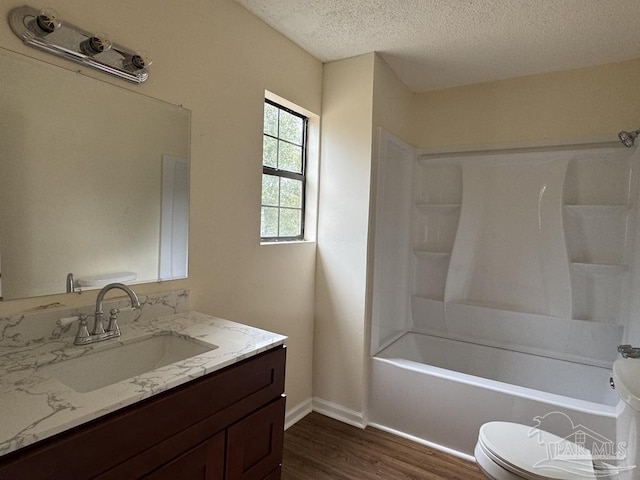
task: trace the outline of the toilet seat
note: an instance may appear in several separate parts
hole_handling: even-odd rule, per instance
[[[577,449],[577,445],[567,440],[542,430],[535,430],[531,436],[532,427],[508,422],[490,422],[481,427],[475,453],[477,463],[487,475],[498,480],[524,479],[529,480],[571,480],[579,479],[583,480],[596,479],[593,468],[590,452],[584,449],[580,459],[570,460],[554,458],[549,453],[556,444]]]

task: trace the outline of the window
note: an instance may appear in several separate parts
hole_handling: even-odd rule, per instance
[[[272,241],[302,240],[304,236],[304,229],[306,146],[308,118],[266,98],[264,108],[262,198],[261,207],[261,241]]]

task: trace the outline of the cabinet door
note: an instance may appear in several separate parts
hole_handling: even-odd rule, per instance
[[[227,473],[226,480],[261,480],[265,478],[275,479],[280,477],[268,476],[281,465],[283,448],[284,426],[285,398],[281,398],[257,411],[229,428],[227,435]]]
[[[224,463],[225,437],[223,432],[193,448],[157,470],[144,477],[145,480],[224,480]]]

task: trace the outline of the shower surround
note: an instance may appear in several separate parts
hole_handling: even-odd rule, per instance
[[[414,149],[381,130],[378,149],[372,310],[370,422],[401,432],[415,421],[415,435],[427,441],[469,454],[466,444],[473,445],[479,422],[489,420],[530,420],[554,408],[569,412],[597,412],[595,422],[611,434],[613,407],[603,400],[607,382],[587,388],[594,393],[584,396],[582,383],[604,378],[617,354],[617,344],[635,339],[628,323],[633,306],[630,291],[633,280],[635,217],[637,189],[636,149],[602,146],[438,155],[417,155]],[[421,362],[435,367],[439,383],[449,370],[452,382],[469,382],[486,392],[469,396],[490,404],[486,391],[514,392],[509,409],[501,396],[498,410],[470,421],[468,411],[437,411],[429,392],[433,391]],[[422,405],[396,406],[396,410],[412,411],[415,419],[394,424],[395,416],[383,399],[384,388],[426,390]],[[467,440],[453,441],[417,424],[431,415],[444,415],[454,425],[457,418],[465,418],[471,429],[460,428]],[[594,372],[569,384],[553,386],[558,367],[573,370],[572,364]],[[530,409],[525,407],[537,390],[543,395],[552,394],[552,402]],[[433,359],[434,344],[443,340],[454,341],[438,361]],[[479,346],[497,349],[495,354],[475,357]],[[488,369],[473,369],[474,363],[492,361]],[[393,378],[411,378],[405,386],[397,385]],[[533,364],[558,365],[546,370]],[[532,373],[549,378],[532,381]],[[537,362],[536,357],[554,361]]]

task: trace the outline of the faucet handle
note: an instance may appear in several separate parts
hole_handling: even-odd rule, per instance
[[[119,326],[117,322],[117,316],[119,312],[120,314],[120,309],[116,308],[114,308],[110,310],[109,322],[107,330],[107,332],[113,332],[112,335],[114,336],[118,336],[120,335],[120,331]]]
[[[623,344],[625,345],[619,345],[618,348],[618,352],[621,353],[622,357],[625,358],[640,358],[640,348],[636,347],[631,346],[633,345]]]
[[[81,314],[77,316],[79,320],[79,325],[78,330],[75,337],[74,344],[78,345],[82,345],[86,344],[90,336],[88,329],[87,322],[87,315]]]

